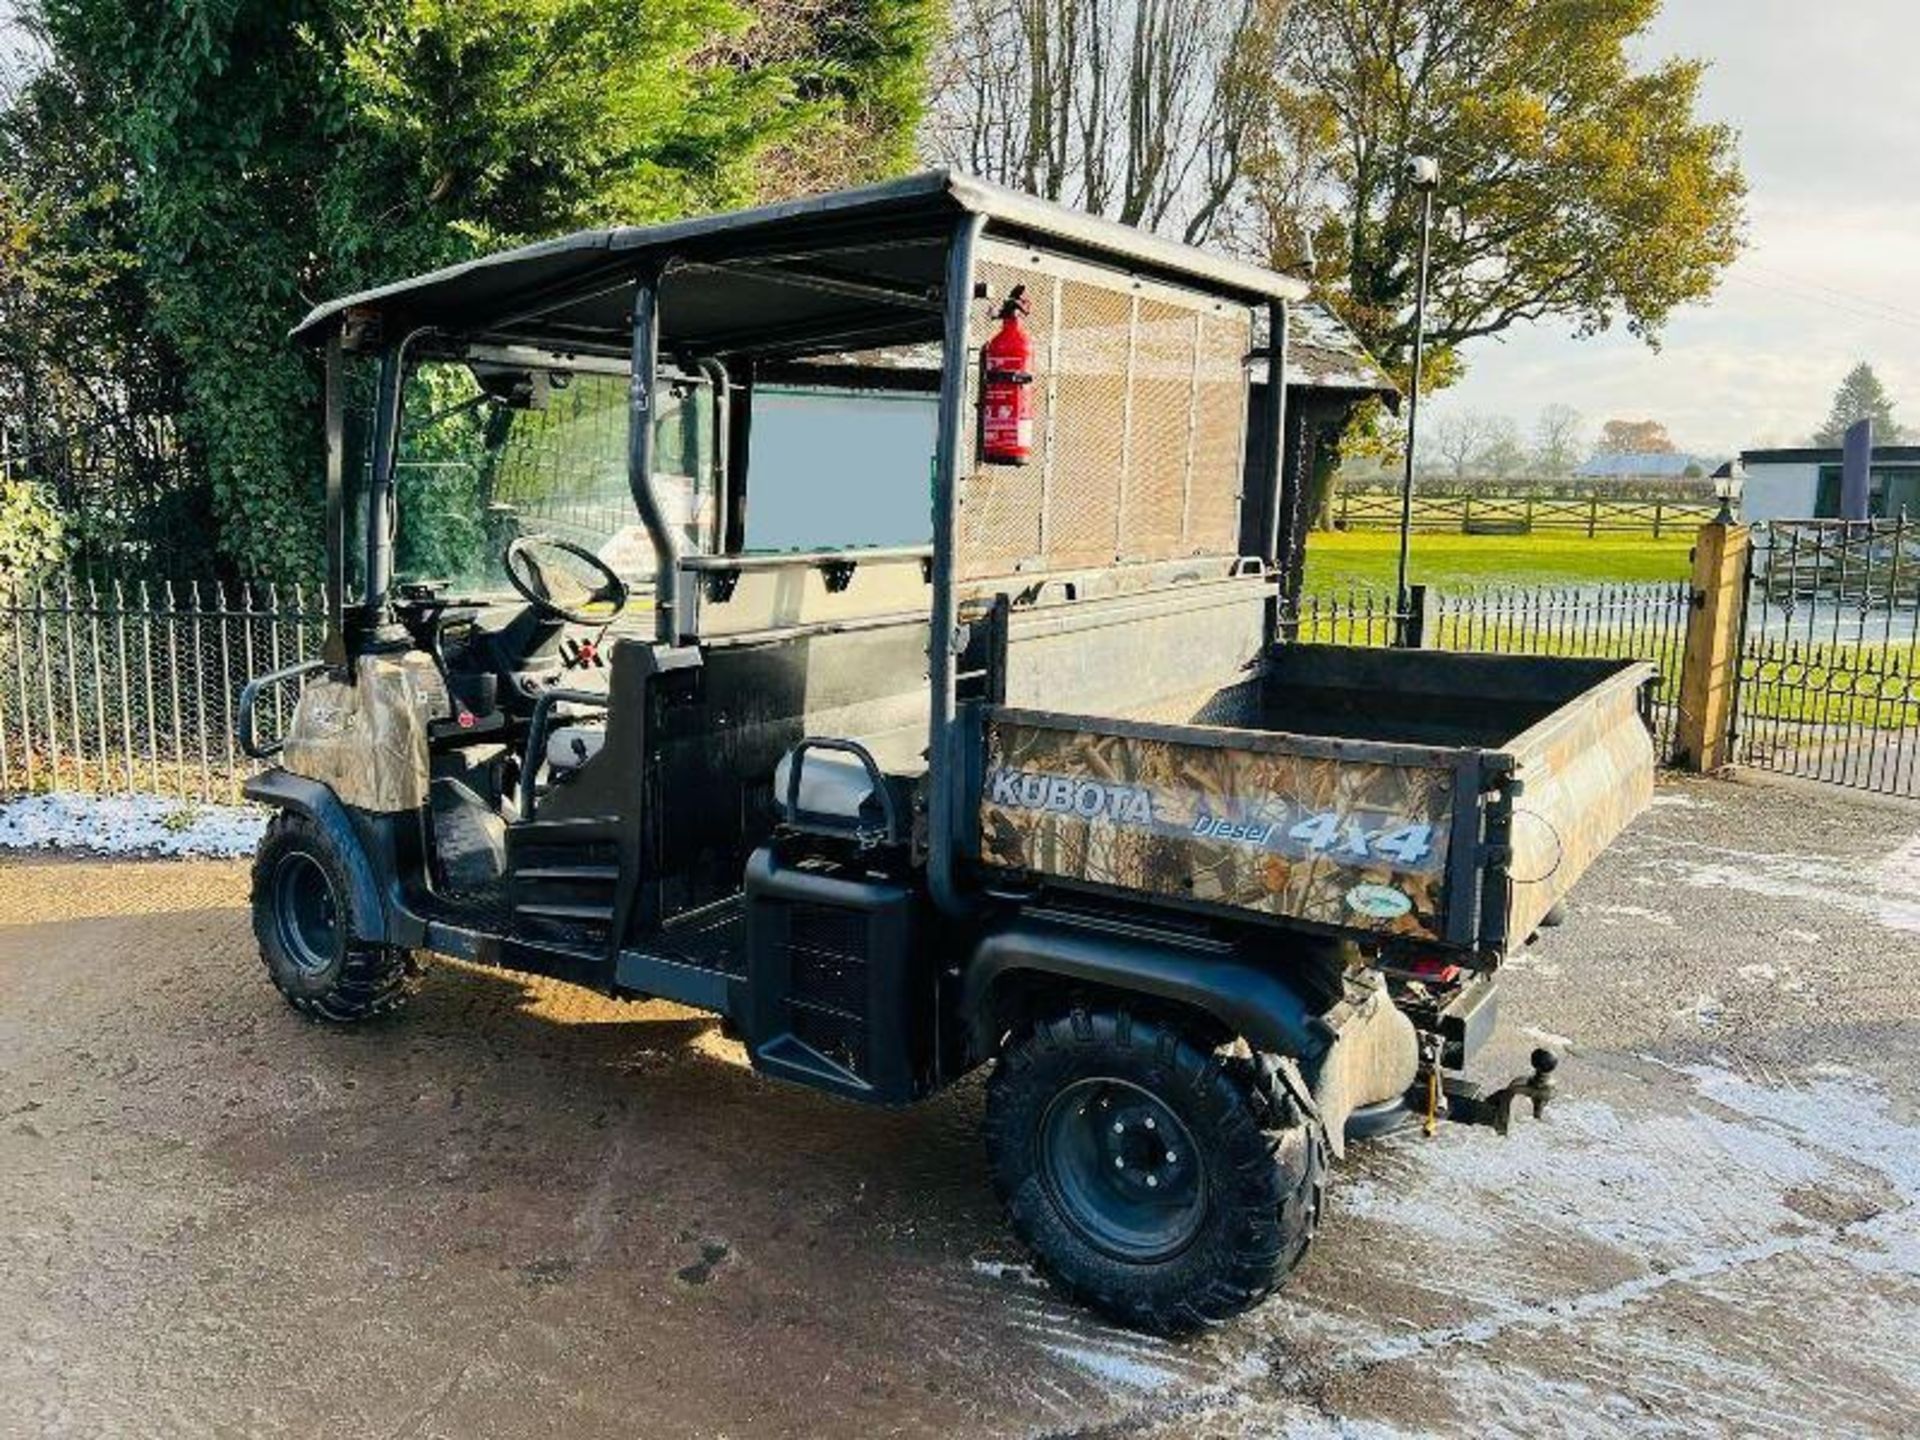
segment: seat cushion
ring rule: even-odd
[[[803,753],[798,809],[804,815],[845,823],[849,828],[878,816],[871,774],[857,756],[829,750],[809,750]],[[797,817],[789,812],[788,799],[793,754],[789,752],[776,766],[773,791],[775,804],[782,818],[792,823]]]
[[[605,743],[606,733],[604,725],[564,725],[549,732],[546,748],[547,764],[552,771],[559,772],[577,769],[598,753]]]

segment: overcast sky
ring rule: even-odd
[[[1589,437],[1608,418],[1655,418],[1666,424],[1681,447],[1716,452],[1803,441],[1822,419],[1841,375],[1860,359],[1870,362],[1890,389],[1905,423],[1920,427],[1920,0],[1669,0],[1645,53],[1698,55],[1712,62],[1701,99],[1705,115],[1737,127],[1749,186],[1749,247],[1709,302],[1676,315],[1657,354],[1625,334],[1574,341],[1563,323],[1533,326],[1467,349],[1468,378],[1432,402],[1431,416],[1466,408],[1511,414],[1526,428],[1543,403],[1570,403],[1587,417]]]

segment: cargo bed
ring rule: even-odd
[[[1381,945],[1453,952],[1457,959],[1491,965],[1536,928],[1549,909],[1651,798],[1654,751],[1644,712],[1654,668],[1646,663],[1286,644],[1269,650],[1252,676],[1214,692],[1183,725],[988,706],[979,713],[983,749],[976,859],[1001,878],[1134,893],[1357,936]]]

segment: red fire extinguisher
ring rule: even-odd
[[[1029,461],[1032,444],[1032,342],[1021,318],[1030,311],[1023,284],[1014,287],[999,311],[1001,327],[984,347],[981,398],[981,453],[984,463],[1022,465]]]

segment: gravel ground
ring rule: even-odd
[[[1920,810],[1818,791],[1678,780],[1582,885],[1572,919],[1513,964],[1490,1078],[1505,1078],[1543,1038],[1564,1048],[1563,1099],[1504,1142],[1478,1131],[1399,1137],[1355,1153],[1336,1175],[1329,1229],[1287,1292],[1253,1316],[1194,1343],[1166,1344],[1103,1327],[1038,1286],[1000,1228],[977,1145],[977,1084],[907,1113],[877,1113],[757,1079],[706,1019],[667,1005],[620,1006],[527,978],[441,964],[409,1016],[352,1033],[308,1026],[279,1003],[253,959],[240,862],[0,857],[0,1433],[27,1435],[1189,1435],[1902,1434],[1920,1411],[1920,1005],[1907,978],[1920,963]]]

